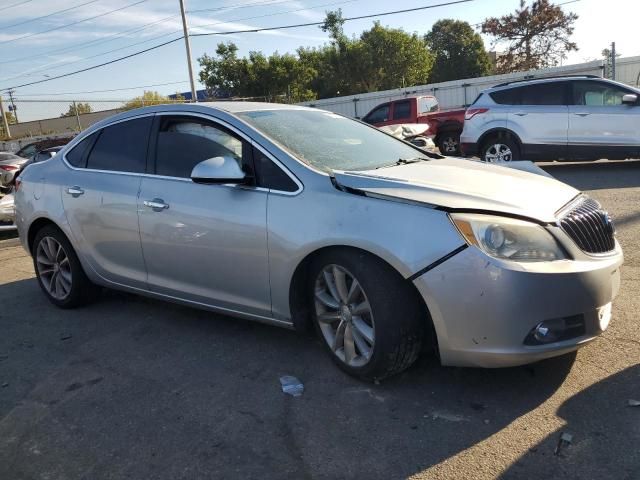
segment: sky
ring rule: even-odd
[[[70,72],[108,61],[181,36],[182,30],[178,0],[0,0],[0,90]],[[184,41],[177,42],[126,60],[76,75],[15,89],[15,97],[20,121],[55,117],[67,110],[70,100],[91,101],[95,110],[117,107],[121,101],[140,95],[146,89],[166,94],[189,90],[187,66]],[[321,21],[328,10],[342,9],[344,17],[348,17],[437,4],[447,0],[406,0],[400,3],[377,0],[185,0],[190,33],[209,33]],[[600,58],[600,52],[614,40],[622,56],[640,55],[636,32],[640,6],[639,0],[608,0],[605,7],[603,0],[575,0],[564,5],[562,9],[579,14],[572,39],[579,45],[579,51],[570,53],[564,64],[578,63]],[[259,49],[266,54],[292,52],[299,46],[320,46],[328,41],[327,35],[316,26],[298,28],[266,32],[196,37],[191,40],[193,66],[196,77],[199,70],[197,59],[206,53],[213,54],[218,42],[231,41],[238,45],[240,55]],[[435,21],[445,18],[463,20],[475,25],[490,16],[500,16],[515,10],[521,0],[473,0],[467,3],[381,17],[382,25],[420,34],[427,33]],[[375,19],[346,22],[344,29],[349,36],[370,28]],[[68,11],[36,20],[32,20],[64,9]],[[486,49],[491,49],[490,38],[484,38]],[[5,106],[8,98],[2,91]],[[167,84],[147,88],[141,86]],[[42,100],[34,104],[29,99]]]

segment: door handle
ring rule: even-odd
[[[79,196],[84,194],[84,190],[81,187],[77,186],[71,186],[73,187],[68,187],[65,192],[75,198],[79,197]]]
[[[586,112],[577,112],[573,114],[579,116],[581,117],[584,117],[590,115],[590,113]]]
[[[157,198],[152,199],[154,200],[146,200],[143,202],[144,206],[150,208],[155,211],[159,212],[165,209],[169,209],[169,205],[164,202],[164,200]]]
[[[515,113],[514,114],[514,115],[521,116],[525,116],[528,114],[525,112],[517,112]]]

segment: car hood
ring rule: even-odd
[[[477,210],[499,212],[531,218],[543,222],[554,222],[556,212],[578,195],[579,191],[548,176],[528,172],[496,165],[460,159],[446,158],[365,171],[335,171],[334,176],[338,185],[356,191],[389,198],[427,204],[452,210]]]

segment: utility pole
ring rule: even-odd
[[[6,116],[5,115],[4,108],[2,102],[2,98],[0,95],[0,114],[2,117],[3,125],[5,133],[7,138],[11,138],[10,130],[9,127]]]
[[[83,130],[82,129],[79,114],[77,105],[74,99],[73,104],[73,106],[75,113],[77,124],[78,130],[79,132]]]
[[[187,58],[192,98],[192,102],[197,102],[197,97],[193,73],[191,54],[190,40],[188,32],[188,29],[185,11],[184,0],[179,0],[182,19],[183,28],[184,36]]]
[[[616,46],[615,42],[612,42],[611,47],[611,70],[612,80],[616,80]]]
[[[17,109],[15,105],[13,96],[14,90],[9,88],[8,93],[10,100],[11,108],[10,106],[9,110],[12,111],[15,119],[15,123],[18,125],[19,121],[17,113]]]

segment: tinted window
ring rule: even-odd
[[[142,173],[145,171],[147,145],[153,116],[121,122],[103,129],[89,155],[87,162],[87,168],[102,170]]]
[[[490,94],[494,101],[499,104],[518,105],[566,105],[565,94],[566,82],[549,82],[512,88],[505,90],[494,92]]]
[[[394,120],[401,119],[406,119],[411,118],[411,105],[409,100],[404,101],[400,101],[395,103],[394,108],[393,118]]]
[[[206,122],[184,117],[171,117],[162,119],[158,135],[156,153],[156,174],[167,176],[189,178],[193,169],[198,163],[211,158],[224,156],[234,158],[242,168],[243,142],[232,134],[224,129]]]
[[[632,92],[613,85],[598,82],[586,81],[575,81],[573,84],[573,105],[598,106],[622,105],[622,96]]]
[[[374,124],[388,121],[389,117],[389,110],[390,108],[388,104],[377,108],[370,113],[365,119],[366,122]]]
[[[295,191],[299,188],[296,183],[277,165],[259,150],[254,147],[253,152],[254,161],[256,169],[257,181],[258,186],[275,190],[291,192]]]
[[[68,152],[65,157],[68,162],[73,166],[79,168],[84,168],[86,165],[86,156],[98,133],[93,133],[93,134],[85,138]]]

